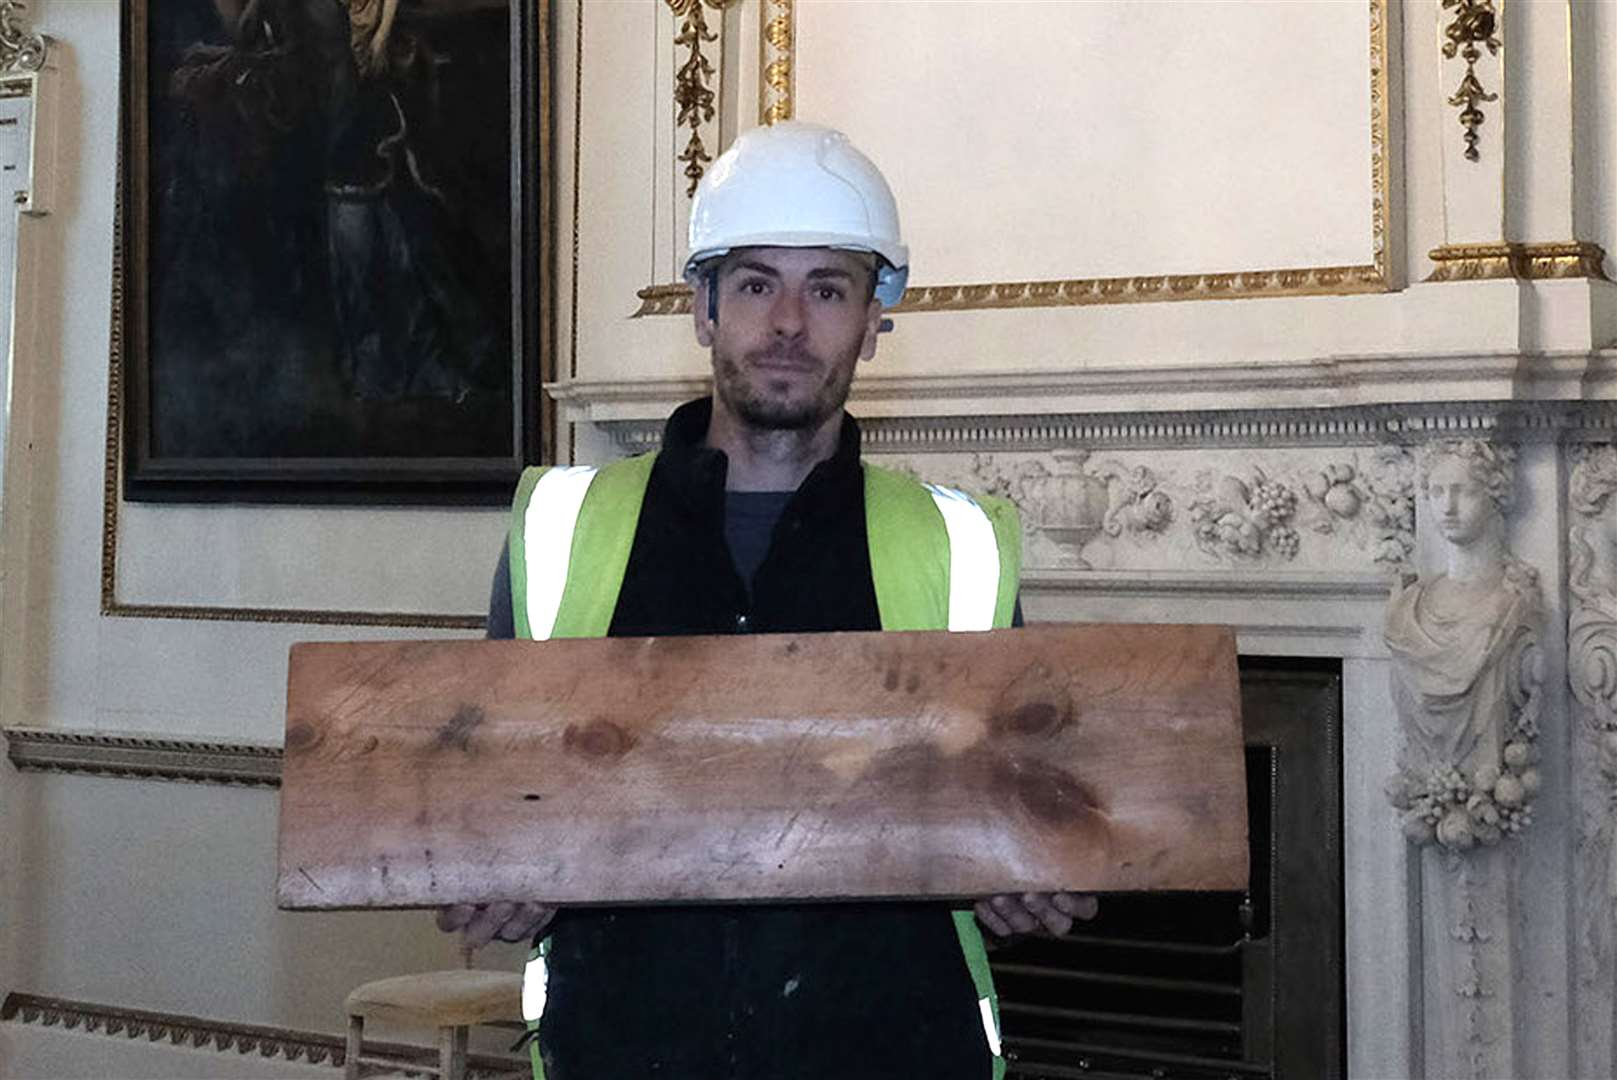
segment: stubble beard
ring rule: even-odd
[[[801,431],[817,427],[842,410],[849,394],[854,366],[852,362],[824,365],[825,376],[809,395],[802,397],[777,396],[768,393],[769,373],[754,371],[750,378],[743,362],[715,344],[713,354],[716,393],[732,415],[749,427],[761,431]],[[765,350],[747,356],[767,357],[775,354],[775,350]]]

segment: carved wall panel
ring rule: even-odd
[[[1025,532],[1024,563],[1031,569],[1163,569],[1370,572],[1396,570],[1406,564],[1414,548],[1413,458],[1408,448],[1387,444],[1369,447],[1152,451],[1092,451],[1080,446],[1037,452],[1004,451],[892,456],[872,455],[931,480],[1010,498],[1021,508]]]
[[[1573,830],[1576,982],[1580,993],[1609,1007],[1588,1012],[1580,1048],[1584,1056],[1609,1069],[1613,1059],[1613,1021],[1610,1000],[1617,973],[1613,922],[1617,915],[1617,498],[1617,445],[1604,443],[1572,448],[1567,498],[1568,614],[1568,679],[1573,697],[1572,782],[1574,787]]]

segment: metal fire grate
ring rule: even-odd
[[[1246,1080],[1250,1078],[1333,1080],[1343,1075],[1343,922],[1341,857],[1340,672],[1336,663],[1242,662],[1252,866],[1250,894],[1141,895],[1104,898],[1099,915],[1063,939],[1028,938],[992,954],[1010,1076],[1022,1080]]]

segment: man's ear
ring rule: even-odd
[[[859,356],[861,360],[870,360],[875,354],[882,316],[883,307],[880,301],[873,298],[868,303],[866,323]]]
[[[693,285],[692,309],[696,339],[702,348],[711,348],[714,340],[714,324],[709,317],[709,290],[712,286],[712,275],[702,274]]]

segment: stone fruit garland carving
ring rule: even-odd
[[[1386,792],[1401,814],[1405,835],[1413,844],[1436,846],[1453,853],[1496,843],[1531,824],[1533,802],[1542,784],[1537,766],[1542,667],[1538,643],[1542,606],[1536,571],[1509,554],[1503,524],[1514,495],[1514,450],[1478,440],[1452,440],[1431,445],[1421,465],[1421,493],[1442,541],[1443,569],[1437,573],[1406,576],[1393,590],[1385,621],[1385,640],[1392,654],[1394,700],[1406,738],[1405,755]]]

